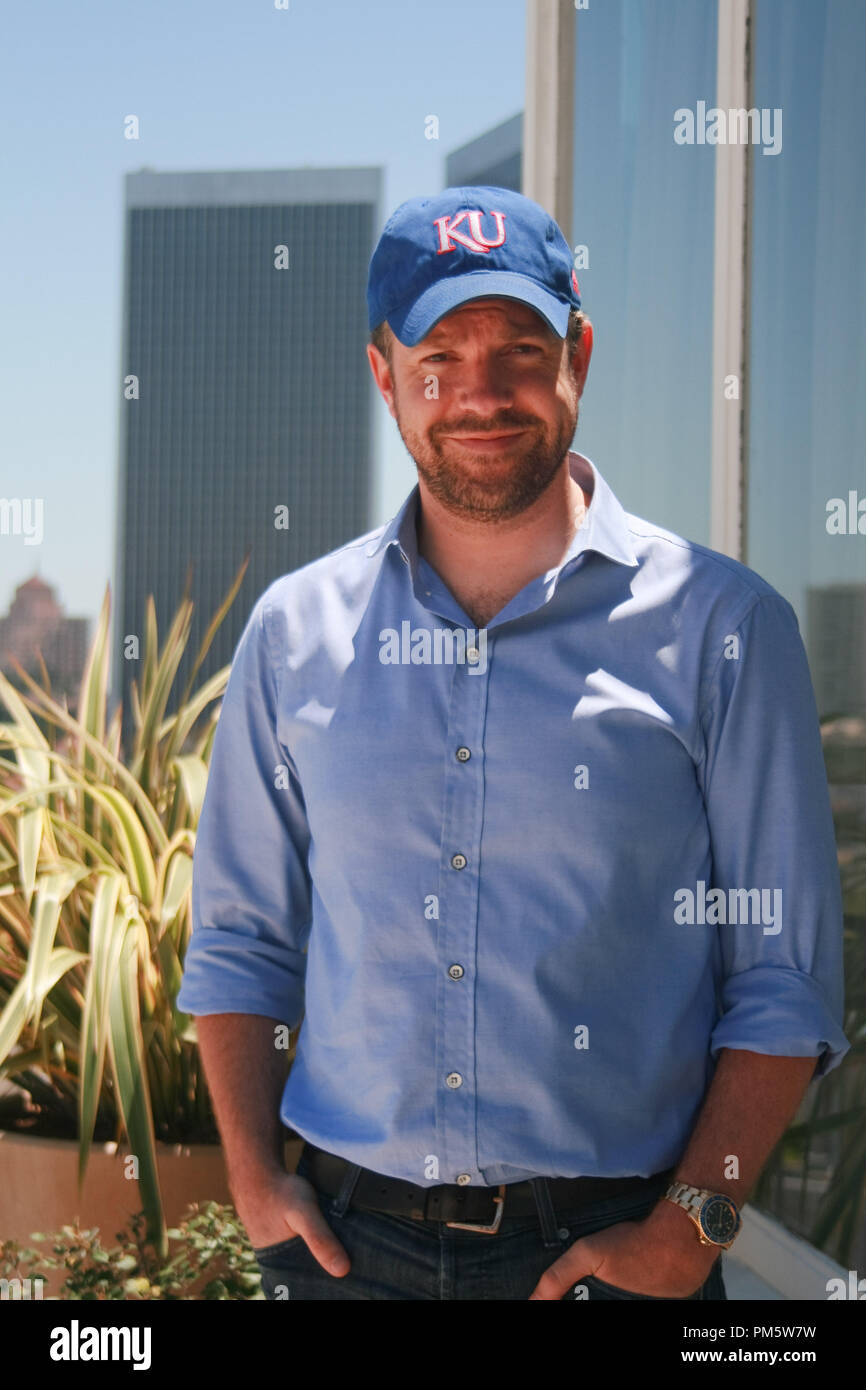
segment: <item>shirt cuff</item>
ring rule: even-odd
[[[791,969],[762,965],[728,977],[724,982],[724,1012],[711,1034],[710,1050],[715,1060],[721,1048],[741,1049],[774,1056],[815,1056],[819,1059],[813,1079],[824,1075],[838,1066],[851,1047],[818,982],[810,975]]]
[[[235,935],[224,928],[197,928],[192,934],[185,958],[183,979],[176,1003],[178,1009],[192,1015],[223,1013],[244,1013],[274,1018],[294,1029],[303,1017],[305,955],[283,950],[246,934]]]

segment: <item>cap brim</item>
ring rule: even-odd
[[[500,297],[512,299],[526,304],[538,312],[556,334],[564,339],[566,335],[571,304],[561,300],[529,278],[513,272],[492,270],[468,272],[444,278],[433,284],[412,303],[389,312],[387,322],[400,342],[409,347],[417,345],[443,316],[463,303],[479,298]]]

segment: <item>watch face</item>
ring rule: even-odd
[[[729,1198],[719,1195],[706,1199],[702,1206],[699,1215],[701,1227],[706,1237],[715,1243],[725,1243],[733,1239],[739,1228],[740,1218],[735,1206]]]

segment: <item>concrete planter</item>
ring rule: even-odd
[[[81,1194],[77,1184],[78,1141],[50,1139],[0,1130],[0,1240],[12,1240],[29,1246],[31,1232],[51,1233],[77,1218],[81,1227],[99,1227],[103,1246],[115,1245],[115,1235],[142,1206],[137,1182],[125,1176],[124,1161],[129,1151],[113,1144],[93,1145]],[[218,1145],[171,1145],[157,1143],[160,1183],[167,1226],[176,1225],[189,1202],[231,1202],[222,1148]],[[286,1167],[294,1172],[303,1141],[296,1138],[286,1142]],[[47,1295],[58,1291],[48,1279],[42,1291]]]

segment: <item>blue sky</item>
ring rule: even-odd
[[[95,617],[112,573],[119,415],[123,175],[147,165],[158,170],[380,165],[385,169],[384,219],[403,199],[442,187],[446,153],[524,109],[526,0],[375,0],[293,0],[281,11],[269,0],[151,0],[141,7],[91,0],[80,7],[50,1],[7,11],[0,85],[4,214],[0,222],[0,403],[3,427],[0,497],[45,498],[45,539],[29,547],[21,536],[0,536],[0,615],[6,611],[15,587],[35,571],[56,587],[67,614]],[[757,160],[754,224],[749,563],[804,611],[806,583],[863,582],[863,538],[825,533],[825,501],[863,483],[863,176],[866,85],[859,76],[866,39],[866,7],[853,0],[760,0],[756,38],[756,104],[785,108],[785,146],[778,158]],[[713,0],[609,0],[578,17],[584,101],[576,124],[584,159],[571,240],[592,243],[592,261],[580,280],[597,338],[576,446],[593,458],[628,509],[700,541],[706,528],[709,445],[708,388],[673,368],[683,343],[705,338],[697,362],[709,370],[713,182],[698,177],[712,149],[682,149],[671,142],[673,108],[712,95],[715,66],[698,29]],[[417,478],[394,425],[377,397],[375,502],[371,526],[390,518]],[[693,168],[674,209],[666,169],[674,150],[678,168]],[[641,305],[648,286],[656,338],[647,358]],[[124,117],[139,117],[140,140],[124,140]],[[685,237],[669,234],[665,216],[693,226]],[[439,117],[439,141],[425,139],[425,117]],[[638,148],[644,184],[631,168]],[[640,215],[627,215],[644,187]],[[611,98],[617,72],[622,110]],[[620,300],[631,286],[631,317]],[[629,134],[641,112],[637,145]]]
[[[264,0],[151,0],[140,7],[92,0],[81,6],[49,2],[6,10],[0,106],[4,131],[0,367],[3,444],[0,495],[45,498],[45,537],[41,546],[27,546],[19,535],[1,538],[0,613],[6,612],[15,587],[35,571],[56,588],[67,615],[95,617],[112,571],[120,363],[123,174],[146,165],[158,170],[356,165],[385,166],[384,215],[406,198],[442,187],[446,153],[524,108],[525,0],[436,0],[376,0],[375,5],[328,0],[290,0],[286,11]],[[377,417],[378,484],[375,525],[391,516],[417,477],[384,404]],[[124,116],[139,116],[140,140],[123,139]],[[425,139],[424,120],[429,113],[439,116],[439,141]]]

